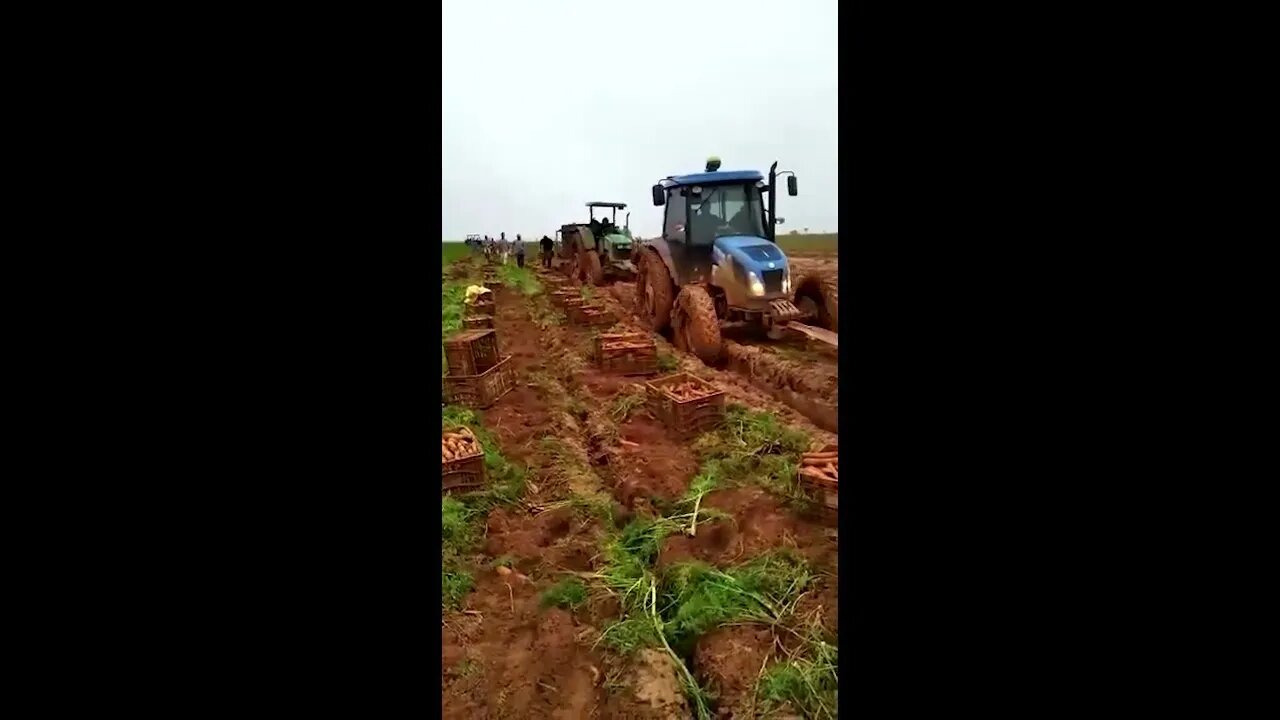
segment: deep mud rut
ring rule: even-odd
[[[497,292],[495,325],[502,353],[511,355],[517,378],[516,388],[483,413],[484,425],[496,436],[507,459],[526,467],[527,488],[522,503],[493,510],[487,518],[482,546],[473,560],[474,587],[459,608],[442,614],[442,715],[447,718],[692,718],[675,665],[662,651],[644,650],[623,658],[596,646],[602,628],[619,617],[619,603],[606,593],[593,593],[587,603],[573,611],[540,607],[539,594],[566,577],[599,569],[602,540],[615,528],[599,514],[581,512],[566,501],[588,497],[610,507],[618,527],[635,514],[650,515],[685,493],[699,465],[686,438],[677,438],[641,409],[619,423],[614,401],[637,390],[643,379],[605,375],[589,364],[590,329],[545,322],[550,315],[545,297],[530,299],[509,288]],[[777,547],[794,548],[824,577],[801,598],[797,611],[836,631],[838,553],[832,530],[809,521],[759,487],[713,490],[701,504],[728,514],[732,520],[711,525],[694,539],[683,535],[665,539],[657,565],[695,558],[723,568]],[[768,629],[738,624],[702,636],[688,665],[701,684],[715,693],[719,717],[757,717],[753,688],[765,666],[779,658],[780,642]],[[786,404],[763,396],[751,379],[736,372],[709,368],[667,346],[665,351],[681,355],[681,367],[721,386],[729,401],[773,413],[823,444],[835,437]],[[617,306],[624,324],[635,322]]]
[[[712,380],[722,385],[735,401],[781,413],[793,424],[833,434],[838,433],[838,361],[835,351],[814,341],[799,337],[789,337],[780,341],[767,340],[760,334],[744,328],[727,328],[724,332],[724,355],[718,367],[708,367],[692,355],[680,352],[661,335],[653,334],[661,350],[680,357],[681,369]],[[632,314],[635,284],[616,283],[606,288],[600,288],[597,295],[627,326],[639,331],[647,332]],[[762,391],[776,403],[761,402]]]

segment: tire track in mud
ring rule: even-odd
[[[838,434],[838,387],[834,363],[817,360],[789,361],[763,347],[749,346],[730,340],[724,341],[727,371],[708,366],[692,355],[678,350],[660,334],[649,332],[631,313],[631,301],[634,285],[615,283],[606,290],[602,288],[595,295],[619,318],[619,322],[635,331],[650,334],[660,349],[679,359],[679,369],[714,382],[724,389],[728,398],[745,406],[769,411],[825,442],[835,442]]]

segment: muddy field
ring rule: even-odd
[[[488,489],[442,499],[442,714],[448,718],[658,718],[835,717],[838,548],[833,523],[795,482],[801,455],[835,442],[836,357],[800,342],[772,343],[746,337],[729,342],[724,365],[712,368],[656,339],[663,371],[685,370],[723,389],[729,407],[725,423],[711,432],[681,437],[653,416],[644,403],[644,378],[604,374],[592,362],[593,328],[571,324],[550,304],[535,272],[501,268],[504,286],[496,291],[494,324],[501,352],[514,367],[514,388],[484,412],[446,406],[443,428],[472,427],[485,446]],[[460,288],[481,278],[480,262],[463,258],[446,267],[444,333],[460,325]],[[626,283],[594,290],[621,321],[609,331],[640,328],[630,317]]]

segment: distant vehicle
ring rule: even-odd
[[[561,226],[559,233],[563,239],[560,256],[569,262],[569,272],[573,278],[599,286],[608,278],[631,280],[635,278],[635,267],[632,261],[633,240],[629,227],[629,212],[624,220],[624,226],[620,228],[616,225],[616,214],[627,207],[626,203],[594,201],[585,203],[589,210],[589,221],[585,223],[570,223]],[[612,218],[595,219],[594,212],[596,208],[612,208]]]

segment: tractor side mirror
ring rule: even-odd
[[[652,185],[652,198],[654,206],[661,206],[665,204],[665,193],[663,187],[659,184]]]
[[[784,223],[785,222],[785,218],[781,217],[779,217],[775,219],[775,224],[780,225]]]
[[[797,185],[797,178],[793,175],[787,176],[787,188],[789,196],[797,196],[798,192]]]

